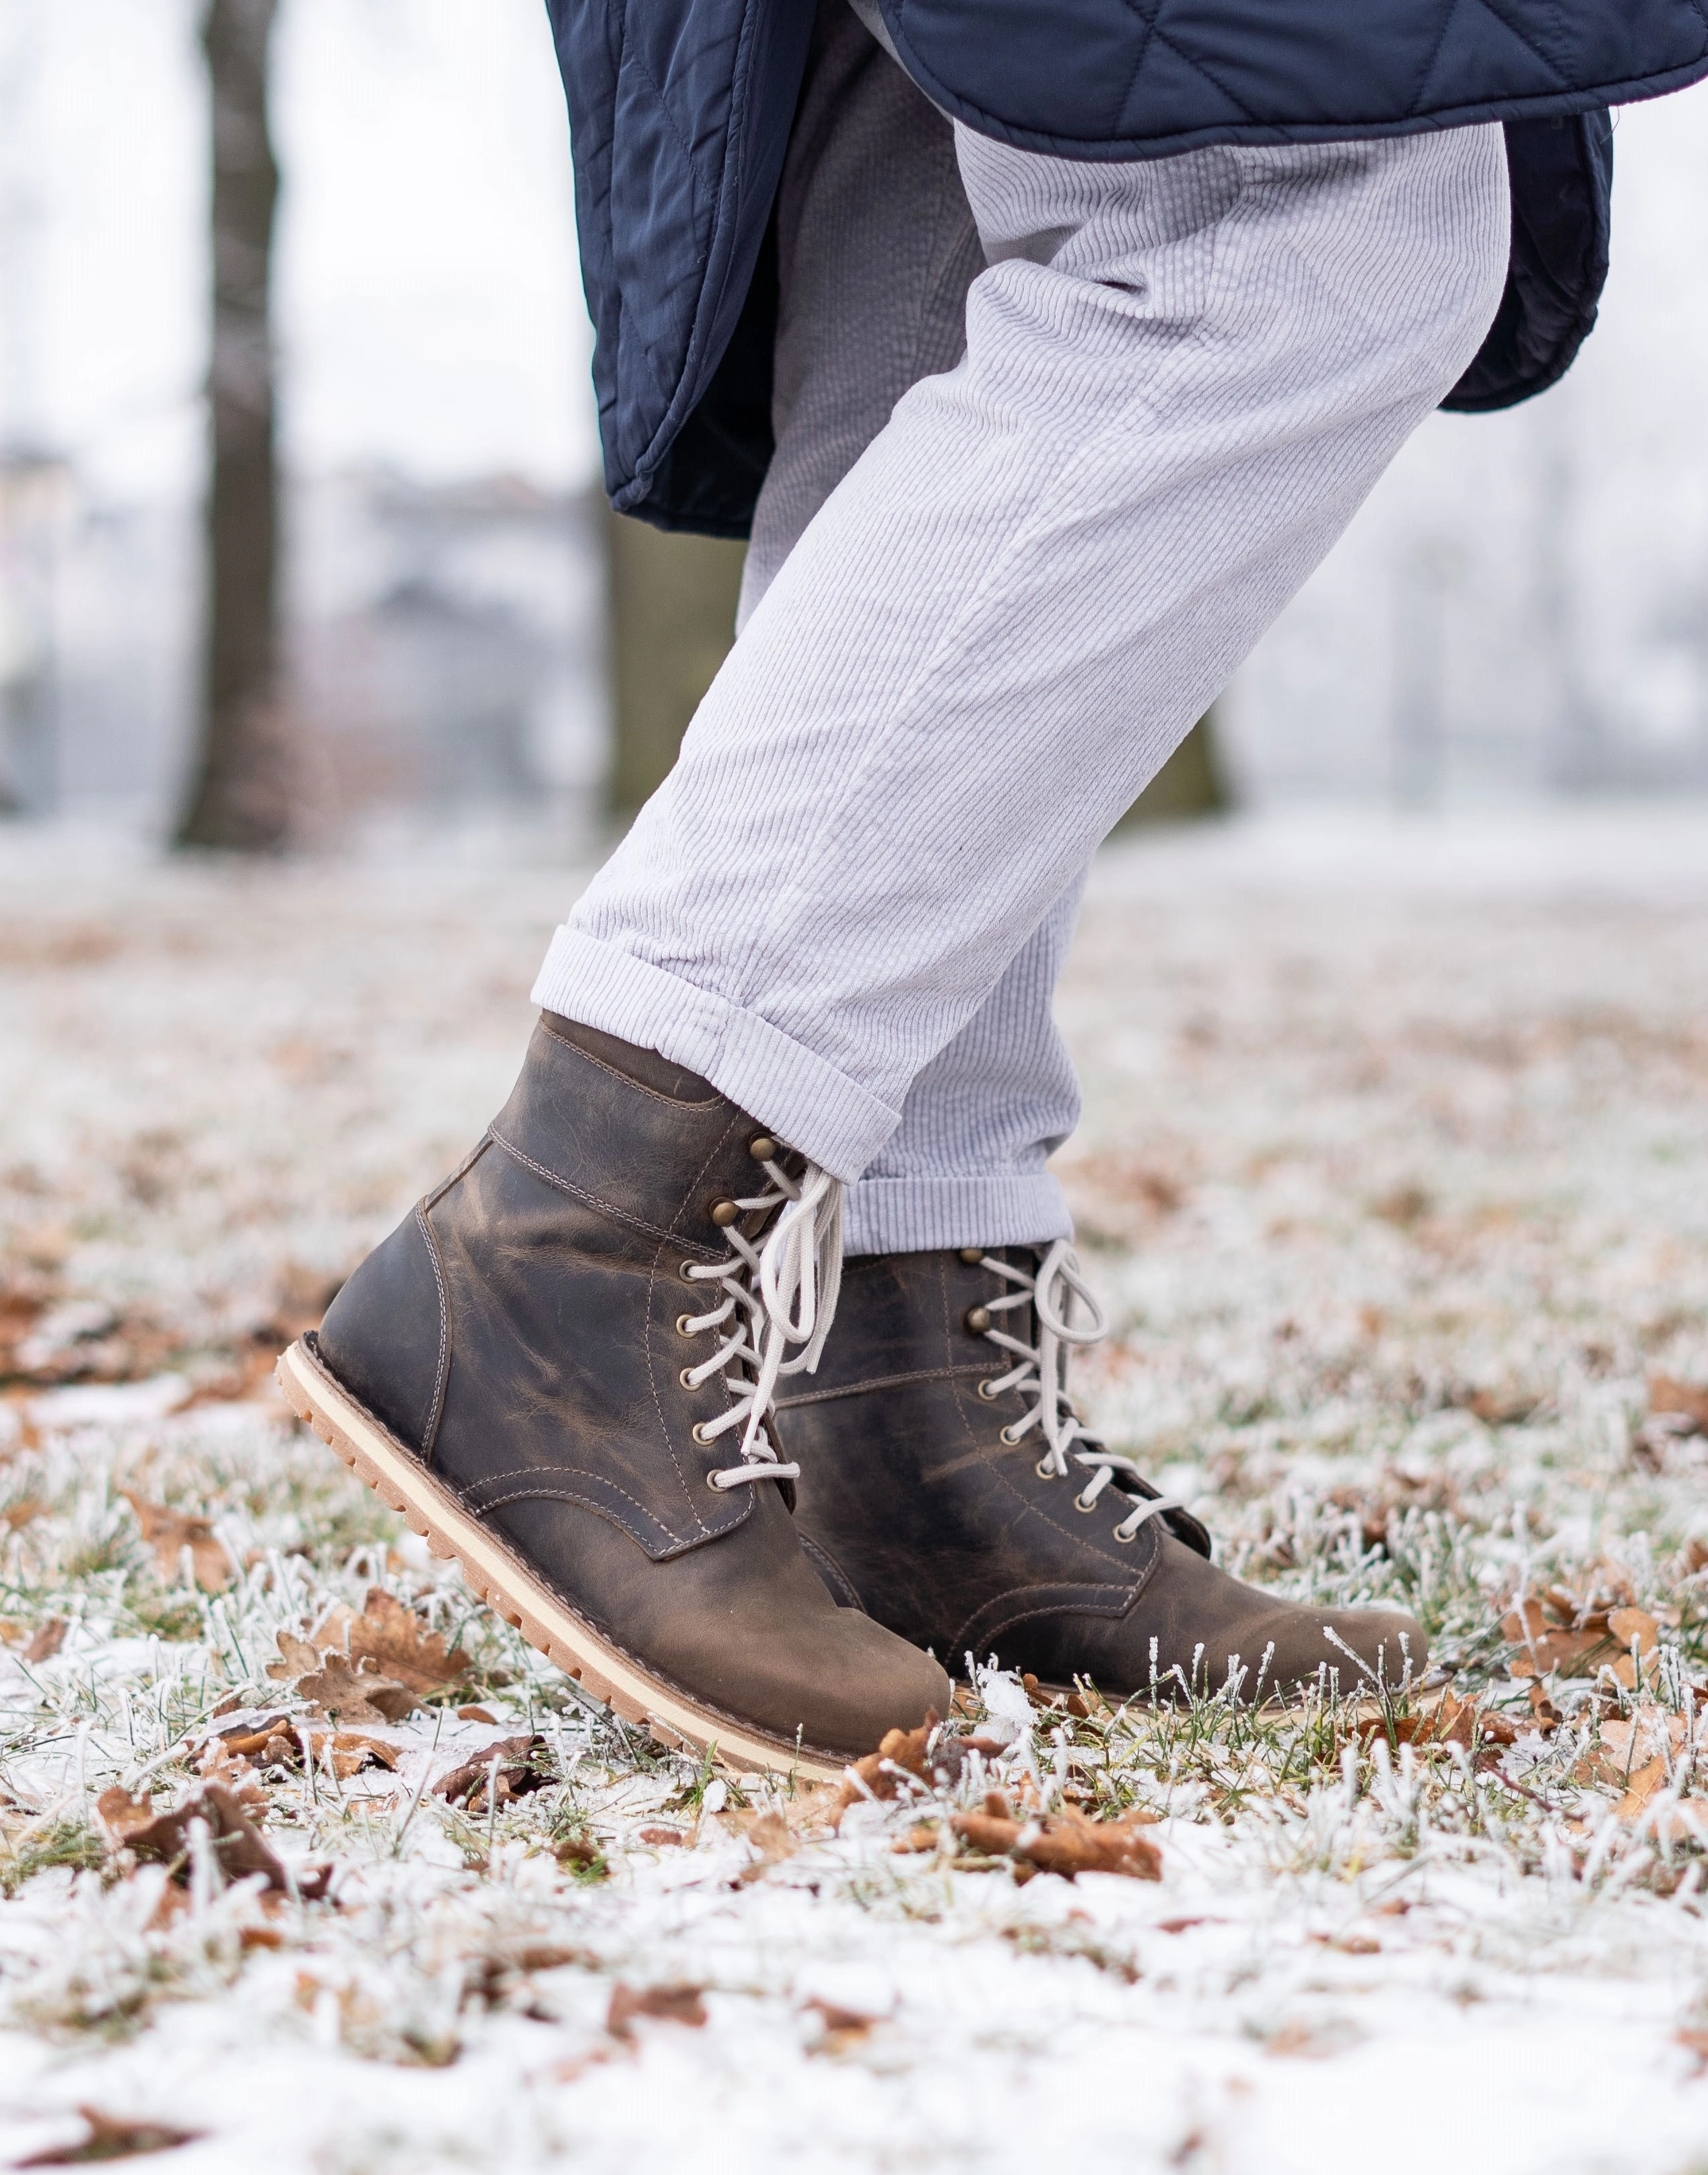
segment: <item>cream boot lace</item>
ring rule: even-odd
[[[1038,1342],[1031,1346],[994,1325],[983,1332],[988,1340],[1016,1357],[1017,1363],[1009,1372],[979,1385],[981,1395],[990,1399],[1012,1390],[1035,1396],[1036,1402],[1022,1418],[1001,1430],[1003,1442],[1015,1445],[1036,1426],[1041,1429],[1046,1448],[1036,1467],[1041,1478],[1066,1478],[1071,1463],[1091,1475],[1075,1500],[1076,1509],[1087,1513],[1117,1477],[1145,1485],[1135,1462],[1105,1450],[1073,1413],[1067,1386],[1067,1366],[1073,1348],[1093,1345],[1106,1334],[1107,1322],[1081,1270],[1071,1244],[1060,1239],[1049,1248],[1035,1275],[989,1256],[979,1265],[1017,1288],[985,1304],[991,1315],[1031,1306],[1035,1311]],[[1132,1542],[1147,1520],[1185,1505],[1172,1496],[1135,1499],[1126,1489],[1117,1489],[1119,1497],[1134,1506],[1113,1531],[1118,1542]],[[1090,1316],[1082,1326],[1073,1319],[1079,1306]]]
[[[751,1482],[797,1478],[800,1467],[780,1461],[764,1426],[780,1376],[815,1370],[833,1317],[841,1280],[843,1190],[841,1182],[810,1162],[794,1180],[773,1159],[762,1164],[771,1190],[735,1202],[743,1216],[781,1207],[757,1247],[743,1233],[739,1221],[726,1229],[731,1255],[720,1264],[685,1263],[684,1275],[691,1281],[715,1283],[724,1294],[720,1304],[704,1315],[679,1316],[677,1326],[686,1336],[719,1329],[724,1339],[711,1358],[680,1375],[685,1386],[697,1387],[720,1372],[737,1400],[722,1414],[692,1429],[694,1440],[706,1445],[740,1426],[740,1463],[710,1473],[710,1485],[723,1490]]]

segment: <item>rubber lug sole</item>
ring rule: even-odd
[[[288,1405],[391,1510],[398,1511],[436,1558],[456,1559],[470,1589],[581,1687],[626,1722],[644,1728],[667,1749],[714,1753],[721,1763],[736,1771],[792,1773],[812,1781],[839,1781],[845,1762],[768,1736],[695,1703],[681,1691],[655,1679],[576,1615],[534,1576],[507,1545],[467,1511],[453,1494],[347,1394],[299,1339],[277,1362],[276,1380]]]

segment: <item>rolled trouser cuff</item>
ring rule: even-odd
[[[644,1047],[699,1075],[779,1138],[843,1181],[855,1180],[892,1134],[901,1115],[762,1017],[607,941],[563,925],[557,930],[531,995],[541,1008]]]
[[[990,1247],[1047,1243],[1072,1235],[1072,1219],[1058,1180],[1048,1173],[987,1176],[865,1179],[849,1190],[844,1209],[844,1250],[849,1256],[935,1250],[973,1245]]]

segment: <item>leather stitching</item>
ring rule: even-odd
[[[667,1109],[704,1110],[722,1098],[715,1089],[708,1098],[673,1098],[616,1069],[554,1030],[542,1017],[539,1030],[577,1058],[596,1067],[618,1083],[664,1104]]]
[[[515,1485],[541,1475],[561,1483],[580,1477],[632,1504],[653,1531],[669,1532],[640,1500],[602,1473],[553,1465],[518,1468],[458,1490],[469,1507],[480,1516],[511,1502],[537,1497],[552,1497],[561,1492],[552,1489]],[[598,1499],[567,1494],[561,1500],[586,1501],[589,1507],[598,1507]],[[509,1491],[502,1494],[492,1494],[494,1489]]]
[[[543,1165],[497,1132],[495,1127],[489,1127],[488,1137],[513,1159],[547,1183],[596,1212],[652,1238],[682,1245],[709,1260],[715,1259],[715,1249],[675,1234],[606,1201]]]
[[[979,1628],[983,1641],[993,1641],[1020,1623],[1081,1612],[1114,1617],[1129,1614],[1131,1604],[1124,1598],[1120,1608],[1099,1608],[1088,1600],[1076,1603],[1058,1600],[1019,1609],[987,1624],[984,1622],[1006,1602],[1022,1601],[1039,1591],[1036,1585],[1010,1589],[987,1600],[964,1621],[952,1646],[954,1651],[973,1651],[970,1644],[974,1628]],[[1125,1588],[1114,1586],[1087,1590],[1125,1595]]]
[[[439,1341],[434,1387],[425,1427],[420,1455],[425,1462],[431,1462],[443,1408],[451,1358],[451,1325],[447,1283],[439,1250],[428,1219],[426,1201],[416,1205],[415,1219],[428,1254],[436,1289],[439,1315]]]
[[[877,1391],[936,1381],[952,1381],[964,1376],[989,1376],[990,1368],[988,1363],[928,1369],[868,1379],[853,1384],[831,1386],[776,1400],[775,1408],[778,1412]]]

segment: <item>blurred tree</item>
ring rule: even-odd
[[[204,513],[205,599],[198,745],[192,789],[178,843],[266,852],[285,844],[290,827],[290,784],[279,680],[279,537],[270,274],[279,175],[268,122],[268,47],[278,0],[206,0],[201,29],[210,94],[212,316],[209,394],[209,475]]]
[[[1116,826],[1117,833],[1155,824],[1189,821],[1225,812],[1232,802],[1220,762],[1216,727],[1216,710],[1214,705],[1196,724]]]
[[[742,544],[660,531],[638,521],[613,513],[608,517],[611,664],[616,735],[610,797],[614,811],[632,814],[648,799],[675,762],[683,733],[731,646],[745,553]]]

